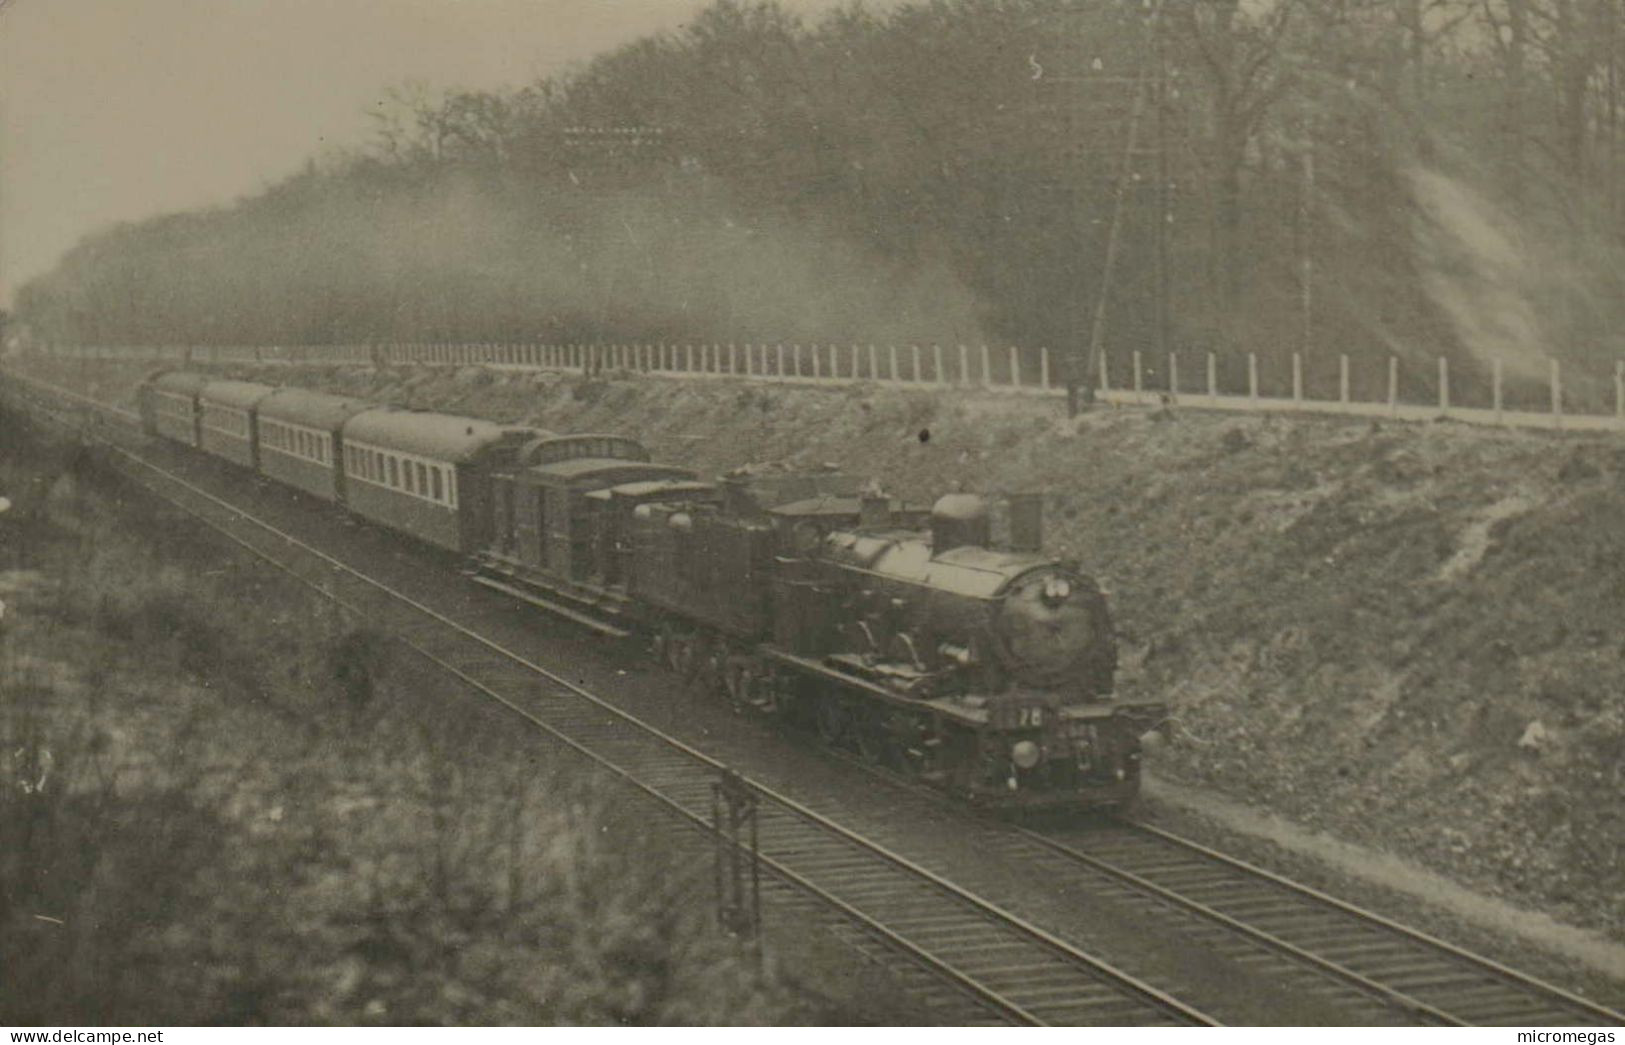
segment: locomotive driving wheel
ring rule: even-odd
[[[850,730],[850,723],[846,708],[839,698],[832,696],[822,696],[817,702],[815,712],[815,723],[820,738],[831,747],[843,747]]]
[[[719,692],[726,695],[727,651],[726,645],[720,641],[699,637],[693,641],[691,661],[692,666],[688,676],[699,693]]]
[[[889,753],[890,745],[881,720],[879,716],[861,713],[852,716],[854,745],[863,761],[871,765],[885,765],[889,763]]]
[[[692,637],[681,634],[669,625],[664,625],[661,629],[657,644],[657,648],[662,660],[670,670],[686,681],[693,677],[695,667],[694,641]]]
[[[744,712],[758,703],[756,695],[756,681],[748,663],[730,659],[725,669],[724,680],[726,692],[731,705],[737,711]]]
[[[854,704],[849,714],[854,725],[854,739],[859,755],[866,763],[896,770],[907,768],[904,751],[893,728],[892,715],[884,711]]]

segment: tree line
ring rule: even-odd
[[[990,341],[1047,346],[1059,354],[1215,351],[1231,367],[1249,350],[1270,358],[1301,351],[1317,376],[1334,356],[1458,357],[1462,373],[1499,356],[1513,376],[1542,373],[1545,354],[1599,372],[1625,351],[1621,335],[1625,8],[1618,0],[919,0],[878,11],[855,3],[810,23],[770,1],[719,0],[680,30],[643,37],[559,77],[502,93],[399,87],[375,112],[374,139],[228,208],[160,217],[91,236],[19,296],[18,311],[38,337],[68,341],[701,340]]]

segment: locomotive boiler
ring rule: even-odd
[[[1160,703],[1119,701],[1112,695],[1117,650],[1106,600],[1098,584],[1073,563],[1055,560],[1040,552],[1041,504],[1035,494],[1011,498],[1011,539],[1001,548],[992,546],[988,505],[973,494],[950,494],[937,501],[923,530],[894,524],[885,497],[861,497],[858,526],[829,529],[812,542],[802,536],[803,554],[786,556],[776,640],[802,662],[817,661],[851,684],[890,698],[888,710],[855,724],[826,721],[832,707],[837,718],[852,712],[825,696],[819,702],[821,732],[862,729],[874,735],[856,744],[973,798],[1006,805],[1125,804],[1138,790],[1140,734],[1157,723],[1163,712]]]

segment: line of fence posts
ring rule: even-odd
[[[126,358],[136,355],[183,359],[188,362],[344,360],[462,365],[485,363],[510,366],[569,369],[593,376],[609,368],[633,371],[726,375],[811,380],[869,380],[948,387],[953,384],[941,344],[930,344],[929,378],[921,344],[910,344],[906,373],[897,344],[887,345],[883,364],[878,345],[866,344],[867,368],[861,365],[864,353],[856,343],[850,344],[850,365],[843,376],[837,344],[811,345],[805,360],[802,344],[744,345],[730,344],[647,345],[458,343],[435,342],[332,346],[65,346],[67,355],[83,358]],[[1037,349],[1037,384],[1025,382],[1023,353],[1014,345],[1007,349],[1008,370],[1004,382],[994,380],[992,348],[983,344],[976,354],[981,387],[1047,393],[1062,391],[1053,382],[1049,349]],[[1354,400],[1349,356],[1338,355],[1337,400],[1314,399],[1306,393],[1304,357],[1296,351],[1290,355],[1291,402],[1300,408],[1313,404],[1348,409],[1367,400]],[[1099,393],[1130,392],[1141,402],[1149,392],[1142,352],[1130,350],[1131,377],[1126,388],[1113,387],[1108,357],[1099,359]],[[1548,358],[1548,416],[1553,427],[1565,428],[1569,414],[1560,360]],[[1495,357],[1490,364],[1490,414],[1497,425],[1507,423],[1504,361]],[[1449,359],[1437,357],[1437,411],[1446,417],[1463,409],[1453,397]],[[1400,359],[1388,357],[1386,406],[1391,415],[1400,412]],[[1625,359],[1613,367],[1613,418],[1625,424]],[[1181,394],[1179,354],[1168,353],[1166,379],[1156,393],[1177,400]],[[1219,390],[1217,353],[1206,352],[1206,395],[1215,406],[1227,397]],[[1247,399],[1257,404],[1262,398],[1258,354],[1247,352]],[[958,385],[969,388],[973,384],[970,346],[957,344]]]

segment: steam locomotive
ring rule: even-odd
[[[166,371],[144,381],[137,396],[144,429],[312,494],[373,522],[467,557],[475,581],[610,635],[644,633],[672,672],[738,707],[793,720],[831,745],[991,808],[1114,807],[1130,803],[1139,790],[1141,735],[1166,717],[1162,703],[1113,696],[1116,650],[1107,602],[1098,584],[1075,565],[1041,553],[1041,499],[1033,494],[1010,498],[1010,540],[994,547],[988,503],[973,494],[949,493],[928,509],[901,502],[836,471],[746,468],[707,483],[687,469],[655,463],[640,442],[613,434],[568,434],[393,407],[310,391]]]

